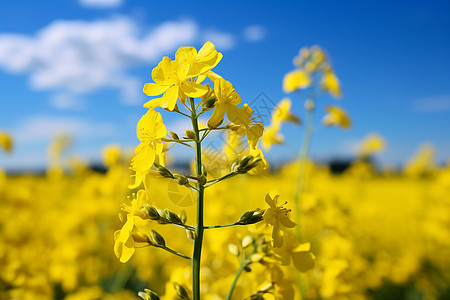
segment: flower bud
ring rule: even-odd
[[[189,181],[188,181],[187,177],[184,176],[179,174],[174,174],[174,176],[173,177],[176,182],[180,185],[187,185]]]
[[[173,138],[171,139],[179,140],[179,137],[175,132],[169,131],[169,135]]]
[[[211,109],[215,106],[215,101],[216,103],[217,99],[215,95],[214,95],[210,98],[209,98],[202,103],[202,112],[205,112]]]
[[[190,230],[186,230],[187,237],[191,242],[195,242],[195,232],[194,232]]]
[[[166,178],[174,178],[174,177],[170,171],[168,169],[161,165],[155,162],[153,165],[159,173],[162,176]]]
[[[228,245],[228,249],[231,254],[235,256],[239,256],[240,252],[239,247],[236,245],[231,243],[229,244]]]
[[[146,213],[150,219],[155,220],[159,219],[160,217],[156,208],[148,204],[144,204],[143,207],[145,209]]]
[[[194,139],[194,140],[196,139],[196,135],[195,135],[194,131],[190,130],[186,130],[185,133],[186,137],[190,139]]]
[[[171,211],[167,209],[164,210],[165,216],[165,218],[171,222],[172,223],[178,224],[182,224],[182,221],[178,215]]]
[[[245,236],[242,240],[242,246],[244,249],[248,247],[249,245],[253,243],[253,238],[249,235]]]
[[[305,108],[307,111],[311,111],[314,110],[315,106],[314,101],[310,99],[307,99],[305,102]]]
[[[165,241],[164,239],[159,233],[152,229],[151,232],[151,237],[154,243],[159,246],[165,246]]]
[[[177,283],[178,282],[174,282],[174,289],[176,290],[177,294],[180,298],[184,300],[188,300],[190,299],[188,294],[185,288]]]
[[[156,293],[151,290],[147,289],[144,289],[145,292],[140,292],[139,291],[138,296],[145,300],[160,300],[160,298]]]

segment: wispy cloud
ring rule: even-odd
[[[113,137],[117,131],[116,125],[104,122],[96,122],[70,117],[59,117],[48,115],[35,115],[24,120],[20,123],[19,127],[12,131],[12,133],[18,144],[27,144],[39,142],[48,142],[56,136],[61,133],[70,135],[80,139],[84,139],[104,137]]]
[[[422,98],[417,100],[413,102],[413,110],[418,113],[430,113],[449,112],[450,110],[450,95],[442,95],[440,96],[435,96]]]
[[[243,32],[243,36],[246,41],[251,42],[256,42],[264,40],[266,36],[266,30],[263,26],[259,25],[252,25],[245,28],[244,28]]]
[[[88,7],[97,8],[114,8],[120,6],[123,2],[123,0],[79,0],[79,3],[84,6]]]
[[[210,41],[219,49],[226,50],[230,49],[234,47],[236,43],[236,39],[235,38],[232,34],[216,30],[208,30],[204,32],[203,37],[204,42],[209,41]]]
[[[63,93],[58,93],[54,95],[50,98],[50,103],[52,107],[62,110],[79,111],[84,109],[86,104],[84,100],[83,100],[75,94],[66,92],[61,92]]]

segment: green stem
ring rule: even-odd
[[[205,185],[205,189],[206,188],[216,183],[226,179],[231,178],[237,175],[239,173],[233,172],[231,173],[230,173],[220,178],[213,180],[207,182],[207,185]]]
[[[167,251],[173,254],[188,260],[191,260],[191,257],[184,255],[173,250],[165,246],[156,246]]]
[[[308,109],[307,110],[305,129],[301,149],[299,153],[298,162],[299,163],[296,192],[294,197],[295,211],[295,216],[297,224],[296,229],[297,240],[301,240],[301,199],[302,195],[305,185],[305,180],[306,166],[309,154],[313,132],[314,126],[314,112],[315,98],[310,99],[313,103],[313,107]]]
[[[234,226],[239,225],[245,225],[247,224],[242,224],[237,222],[235,223],[227,224],[223,225],[207,226],[204,227],[204,229],[210,229],[221,228]]]
[[[192,280],[193,300],[200,300],[200,267],[202,247],[204,226],[203,221],[204,190],[204,186],[197,181],[197,222],[195,230],[195,235],[193,255],[192,262]],[[199,178],[202,174],[201,142],[199,137],[198,118],[195,108],[195,103],[193,98],[190,98],[191,110],[192,115],[191,116],[192,124],[196,139],[195,144],[195,157],[197,174],[195,175]]]
[[[242,257],[240,266],[236,274],[232,284],[228,293],[226,297],[226,300],[230,300],[231,298],[237,282],[241,274],[246,267],[252,263],[251,260],[249,260],[252,255],[257,251],[257,246],[255,245],[253,245],[253,249],[244,259],[244,253],[242,253]],[[244,251],[244,249],[241,250]]]
[[[234,290],[237,282],[240,276],[243,271],[250,263],[249,261],[242,261],[240,266],[236,274],[232,284],[228,293],[226,297],[226,300],[230,300],[232,296]]]

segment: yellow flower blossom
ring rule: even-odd
[[[288,231],[283,238],[284,239],[282,247],[274,249],[274,251],[276,254],[276,258],[280,261],[282,265],[287,266],[292,262],[295,268],[301,272],[305,272],[309,270],[314,267],[315,261],[315,256],[310,251],[311,243],[304,243],[300,244],[296,238],[293,232]]]
[[[148,170],[153,164],[157,155],[162,153],[164,148],[161,139],[168,133],[162,119],[161,114],[151,109],[146,114],[142,116],[137,125],[137,136],[141,142],[135,150],[135,155],[132,160],[131,164],[131,168],[136,171],[144,172]]]
[[[342,97],[342,93],[340,88],[340,84],[338,78],[330,68],[325,69],[325,73],[322,78],[320,83],[321,87],[324,91],[329,92],[333,97],[338,99]]]
[[[271,117],[271,123],[269,127],[265,130],[262,139],[262,145],[264,149],[270,150],[273,144],[280,144],[284,142],[284,135],[280,134],[281,126],[282,122],[291,122],[299,124],[301,123],[299,118],[294,115],[290,113],[291,101],[288,97],[284,98],[278,103],[277,108],[274,112]]]
[[[173,111],[175,108],[178,97],[183,104],[186,100],[186,96],[195,98],[204,95],[209,89],[205,86],[189,80],[196,75],[188,75],[190,68],[190,64],[180,64],[177,60],[173,61],[168,57],[163,57],[162,61],[152,70],[152,78],[155,83],[146,83],[144,86],[143,92],[149,96],[156,96],[164,93],[163,97],[153,99],[144,104],[144,107],[152,109],[159,106],[166,109]]]
[[[290,93],[296,91],[300,89],[304,89],[309,87],[311,83],[311,80],[308,74],[308,73],[303,70],[295,70],[286,74],[283,80],[283,91],[286,93]]]
[[[177,62],[181,65],[187,64],[191,66],[188,72],[188,76],[196,76],[204,74],[209,71],[213,68],[219,63],[223,56],[220,52],[217,52],[214,45],[209,41],[207,41],[198,52],[194,47],[180,47],[176,53],[175,57]]]
[[[215,107],[212,115],[208,122],[208,127],[215,127],[219,125],[223,119],[226,111],[227,117],[232,123],[242,124],[243,120],[241,110],[237,105],[237,104],[241,103],[241,99],[239,95],[233,87],[231,83],[222,78],[220,78],[214,82],[214,91],[217,99],[215,103]]]
[[[287,203],[280,205],[277,204],[279,195],[277,195],[272,199],[268,193],[265,198],[265,202],[270,206],[265,212],[263,216],[266,223],[273,227],[272,236],[273,247],[277,248],[283,246],[283,237],[280,231],[284,229],[284,227],[288,228],[292,228],[296,225],[293,221],[289,219],[288,214],[291,211],[282,206]]]
[[[326,114],[322,120],[323,124],[327,126],[339,126],[345,129],[347,129],[351,127],[351,121],[346,111],[337,106],[328,106],[325,108],[328,113]]]
[[[285,97],[278,103],[276,109],[272,115],[271,120],[273,125],[274,124],[278,124],[282,122],[290,122],[294,123],[299,124],[301,123],[299,118],[296,116],[290,113],[291,104],[292,104],[290,99],[286,97]]]
[[[10,152],[12,151],[13,143],[11,136],[4,132],[0,132],[0,148],[3,148],[6,152]]]
[[[360,144],[359,147],[359,152],[361,156],[366,157],[378,152],[380,152],[385,149],[386,145],[386,143],[382,136],[378,134],[374,133],[369,133],[363,140]]]

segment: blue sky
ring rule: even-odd
[[[283,75],[293,69],[292,60],[302,46],[319,45],[327,51],[342,85],[344,96],[339,102],[326,96],[319,100],[317,124],[312,149],[314,157],[321,160],[352,155],[358,142],[368,133],[377,132],[387,140],[388,148],[377,159],[384,164],[399,164],[411,156],[423,141],[435,145],[437,161],[442,162],[450,158],[450,18],[450,4],[446,1],[297,1],[277,3],[266,1],[216,2],[175,1],[167,2],[112,0],[77,0],[63,1],[1,0],[0,5],[0,129],[12,133],[16,142],[13,155],[0,154],[0,165],[9,170],[43,167],[47,165],[46,149],[51,139],[59,132],[71,132],[75,139],[75,145],[71,152],[89,161],[99,161],[102,146],[116,142],[131,150],[139,143],[135,135],[136,123],[145,110],[141,105],[150,99],[142,93],[142,84],[151,81],[150,72],[164,54],[173,57],[177,47],[184,45],[201,46],[205,40],[212,40],[225,56],[215,70],[232,82],[244,102],[250,103],[262,92],[275,103],[284,97],[281,87]],[[267,155],[272,162],[296,157],[303,129],[286,123],[282,128],[287,144],[274,147]],[[348,131],[332,128],[323,128],[320,124],[324,105],[338,104],[348,111],[355,125]],[[162,113],[169,129],[184,127],[172,114]],[[292,95],[293,111],[303,117],[303,98]]]

